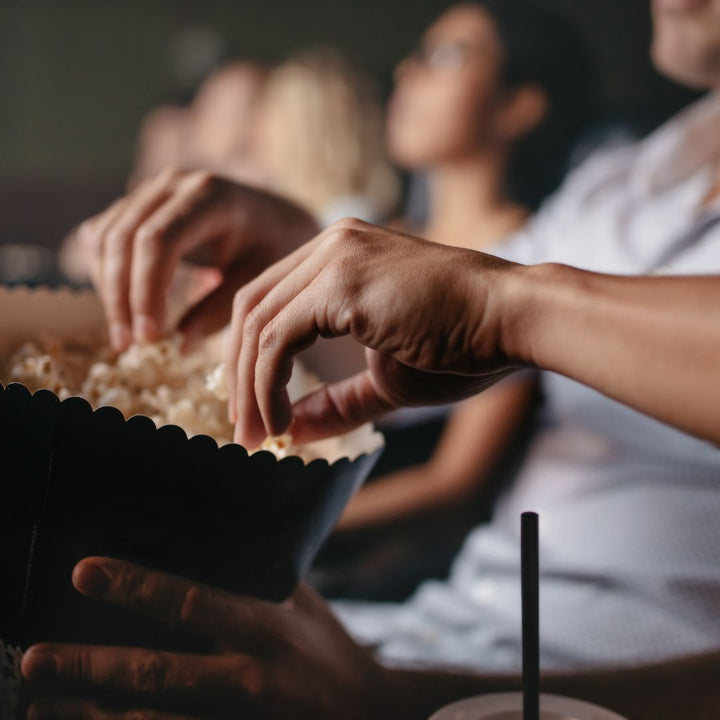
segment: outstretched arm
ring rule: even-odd
[[[585,272],[564,266],[548,265],[522,268],[510,282],[507,330],[504,346],[509,354],[522,357],[525,362],[566,375],[634,408],[696,436],[720,444],[720,277],[618,277]]]
[[[720,358],[720,321],[716,310],[720,297],[720,277],[637,278],[608,276],[558,265],[518,266],[478,252],[442,246],[355,221],[345,221],[329,229],[247,285],[236,295],[228,359],[232,419],[237,421],[236,438],[250,447],[267,434],[283,433],[291,423],[299,441],[343,431],[398,407],[455,401],[476,394],[518,367],[541,367],[569,376],[653,417],[713,442],[720,442],[720,384],[717,377]],[[345,381],[328,386],[291,407],[285,389],[294,355],[320,337],[349,334],[369,349],[367,371]]]

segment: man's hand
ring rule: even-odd
[[[129,195],[117,201],[102,213],[84,222],[78,230],[78,241],[88,262],[90,274],[104,305],[112,345],[118,351],[126,348],[132,340],[145,341],[158,339],[164,325],[166,296],[181,259],[191,258],[209,267],[215,289],[182,320],[181,328],[190,338],[207,334],[223,326],[229,320],[232,297],[236,289],[316,233],[318,228],[308,214],[296,206],[270,194],[243,186],[209,173],[168,170],[144,182]]]
[[[76,566],[72,581],[82,594],[151,616],[174,627],[198,633],[215,642],[219,650],[213,655],[187,655],[137,648],[41,644],[26,651],[21,667],[25,679],[42,687],[42,700],[31,706],[27,716],[33,720],[158,720],[243,719],[314,720],[408,720],[428,717],[438,708],[461,698],[489,692],[520,690],[520,676],[490,675],[433,670],[404,671],[384,669],[350,639],[315,592],[301,585],[290,600],[279,605],[245,598],[121,561],[89,557]],[[720,653],[716,652],[635,669],[597,670],[545,676],[542,691],[585,699],[639,720],[674,720],[679,717],[718,717],[717,677],[720,670]],[[113,706],[104,705],[98,698],[109,695]]]
[[[279,604],[250,599],[124,562],[105,558],[87,558],[77,565],[72,577],[76,589],[88,596],[148,615],[179,629],[185,629],[215,641],[222,650],[212,656],[188,655],[134,648],[46,644],[34,646],[25,654],[22,665],[23,677],[32,682],[61,689],[71,698],[39,700],[29,713],[35,719],[63,717],[75,720],[174,719],[194,717],[331,719],[344,718],[398,718],[396,703],[402,697],[393,673],[381,667],[347,635],[319,596],[302,585],[287,602]],[[125,698],[123,711],[101,707],[95,698],[104,692]]]
[[[350,219],[336,224],[239,290],[234,301],[227,361],[231,421],[236,422],[236,440],[253,448],[267,435],[281,434],[293,422],[292,433],[298,443],[343,432],[397,407],[451,402],[473,395],[511,371],[514,363],[503,347],[503,323],[509,311],[500,290],[504,279],[524,268],[477,252],[440,245]],[[349,335],[368,348],[368,370],[339,383],[325,387],[291,407],[286,390],[294,355],[314,343],[318,336],[332,337]]]

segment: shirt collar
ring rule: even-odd
[[[672,118],[649,136],[641,143],[631,180],[633,187],[643,195],[657,195],[688,178],[703,167],[712,165],[720,156],[720,90],[709,94],[691,105]]]

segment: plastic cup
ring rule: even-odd
[[[447,706],[434,713],[429,720],[523,720],[522,693],[499,693],[479,696],[460,701]],[[627,720],[611,711],[583,701],[549,694],[542,694],[540,700],[540,720]]]

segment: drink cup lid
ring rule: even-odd
[[[479,696],[460,701],[447,706],[434,713],[429,720],[523,720],[522,709],[522,693],[499,693]],[[542,694],[540,704],[541,709],[540,720],[626,720],[614,712],[583,701],[554,695]]]

